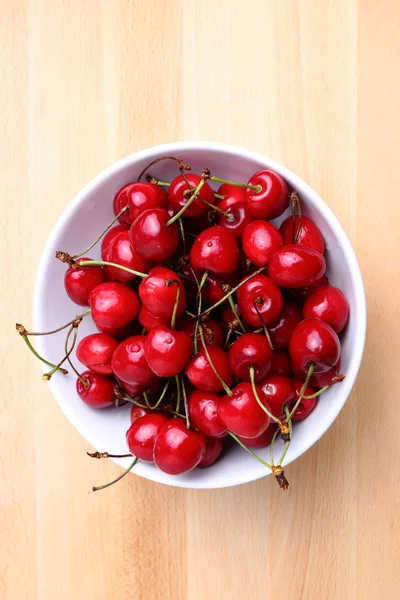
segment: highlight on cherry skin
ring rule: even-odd
[[[339,287],[331,285],[326,274],[325,243],[316,222],[302,214],[302,201],[279,174],[266,169],[253,174],[245,181],[233,181],[207,169],[195,173],[183,158],[167,156],[154,161],[110,197],[110,224],[74,256],[64,247],[55,254],[65,265],[64,285],[67,296],[77,305],[68,322],[48,332],[31,332],[18,323],[16,329],[34,355],[47,366],[43,379],[75,377],[77,397],[91,411],[100,410],[111,421],[121,406],[130,405],[126,426],[126,455],[115,455],[112,448],[87,454],[94,458],[130,457],[130,465],[115,480],[92,489],[96,491],[116,483],[142,461],[174,478],[197,468],[211,469],[237,445],[271,472],[282,489],[289,487],[284,471],[285,456],[296,433],[297,422],[307,418],[317,404],[324,401],[324,392],[345,378],[340,371],[341,337],[350,318],[348,301]],[[64,335],[63,354],[54,357],[40,356],[32,343],[36,335]],[[170,182],[157,178],[157,170],[161,161],[170,161],[177,173]],[[79,328],[84,319],[92,320],[98,332],[82,336]],[[278,227],[270,222],[288,210],[292,211]],[[98,243],[102,260],[87,258]],[[280,439],[280,453],[274,447]]]

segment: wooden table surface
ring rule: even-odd
[[[1,259],[3,346],[0,359],[2,369],[1,432],[1,492],[0,597],[7,600],[248,599],[396,599],[400,597],[399,385],[397,379],[400,356],[399,294],[400,158],[400,6],[393,0],[63,0],[0,0],[1,83],[0,87]],[[287,493],[280,491],[272,477],[242,487],[213,491],[189,491],[166,487],[132,476],[101,494],[89,493],[92,484],[112,479],[120,471],[109,461],[93,463],[84,454],[89,447],[62,414],[40,376],[40,369],[13,329],[16,321],[30,324],[33,286],[40,253],[61,212],[78,190],[105,166],[137,150],[168,141],[197,139],[227,142],[245,146],[282,162],[310,183],[335,211],[357,251],[367,290],[369,326],[365,355],[357,384],[342,414],[322,440],[287,470],[292,485]]]

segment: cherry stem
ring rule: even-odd
[[[199,331],[201,340],[206,357],[214,373],[220,382],[225,392],[228,396],[232,396],[233,394],[218,372],[214,364],[213,363],[207,348],[204,338],[203,329],[201,325],[199,325]]]
[[[143,279],[148,277],[148,274],[143,273],[118,264],[107,261],[94,261],[82,261],[73,265],[72,268],[89,267],[99,266],[101,267],[108,266],[118,268],[139,277],[143,278]]]
[[[303,399],[311,399],[315,398],[319,396],[326,391],[333,385],[331,384],[326,386],[325,386],[313,394],[311,395],[305,396],[304,394]]]
[[[86,453],[89,457],[97,459],[110,458],[127,458],[132,457],[132,454],[111,454],[107,452],[99,452],[97,451],[93,453],[86,452],[88,453]]]
[[[248,447],[233,433],[229,431],[226,432],[245,450],[258,461],[266,467],[271,470],[272,470],[272,466],[268,463],[263,460]]]
[[[186,256],[186,239],[183,224],[182,218],[179,218],[178,221],[180,231],[182,239],[183,247],[183,256]]]
[[[234,329],[230,328],[228,328],[228,329],[224,345],[224,349],[226,350],[229,344],[230,338]]]
[[[42,379],[47,381],[51,379],[52,376],[66,360],[68,360],[69,356],[72,352],[75,346],[76,341],[77,337],[77,327],[72,325],[66,337],[65,347],[67,347],[68,342],[70,337],[73,332],[74,336],[70,350],[66,350],[66,353],[64,357],[58,364],[54,366],[52,370],[42,376]],[[84,384],[86,388],[88,384]]]
[[[171,321],[171,329],[174,330],[175,328],[177,311],[179,303],[181,292],[179,281],[177,287],[177,292],[172,314]]]
[[[262,324],[262,331],[263,331],[271,349],[271,350],[275,350],[268,330],[264,320],[261,313],[258,308],[257,303],[255,301],[253,305]],[[259,330],[256,331],[259,332]]]
[[[91,488],[93,492],[101,490],[111,486],[119,481],[132,470],[133,467],[135,466],[139,459],[136,456],[128,468],[124,470],[122,474],[121,474],[116,478],[110,482],[101,486]]]
[[[193,342],[194,350],[194,354],[196,355],[198,351],[198,331],[200,320],[199,316],[201,312],[202,304],[202,293],[201,291],[204,286],[208,276],[208,271],[205,271],[202,276],[200,284],[197,277],[195,271],[191,268],[192,273],[194,277],[198,288],[197,297],[198,306],[197,309],[197,314],[194,333],[194,338]]]
[[[191,197],[190,198],[182,208],[166,223],[168,227],[172,224],[182,216],[186,210],[192,203],[195,200],[199,193],[201,189],[204,185],[206,180],[203,177],[195,189]]]
[[[255,371],[254,367],[250,366],[249,368],[249,372],[252,389],[252,390],[257,402],[264,412],[268,415],[270,419],[278,423],[281,421],[271,413],[264,405],[258,395],[255,382]]]
[[[304,396],[305,391],[315,368],[315,364],[313,363],[309,366],[308,372],[306,378],[302,387],[299,394],[299,397],[289,415],[289,419],[291,420],[302,400]],[[287,421],[287,419],[284,420]]]
[[[302,226],[302,216],[301,205],[299,197],[296,191],[292,191],[290,198],[291,202],[292,218],[292,243],[295,244],[297,243],[301,232]],[[298,223],[297,230],[295,230],[296,216],[296,211],[297,209]]]
[[[89,388],[89,382],[81,376],[81,375],[77,370],[70,359],[70,355],[76,343],[78,331],[78,325],[73,325],[67,334],[65,341],[65,345],[64,347],[68,362],[77,377],[85,388]],[[71,335],[72,331],[74,332],[74,336],[72,344],[72,347],[70,351],[68,351],[68,342]]]
[[[178,375],[176,375],[175,378],[176,385],[177,391],[177,397],[175,411],[177,413],[179,413],[181,401],[181,391],[180,380]]]
[[[158,399],[155,405],[154,406],[148,405],[148,409],[149,408],[152,410],[158,408],[165,396],[167,392],[168,388],[170,384],[171,379],[168,379],[163,389],[161,394]]]
[[[283,450],[281,455],[279,458],[276,466],[282,466],[283,461],[286,455],[290,445],[292,437],[292,422],[290,418],[289,410],[288,410],[287,406],[284,407],[286,418],[286,420],[289,426],[289,441],[285,442]]]
[[[147,392],[144,389],[142,393],[145,401],[146,405],[147,408],[152,409],[151,405],[150,404]]]
[[[168,187],[172,184],[169,182],[162,181],[154,177],[149,174],[147,174],[146,177],[147,181],[150,183],[157,185],[161,187]]]
[[[191,187],[188,181],[185,182],[189,185],[189,188],[183,192],[184,197],[188,197],[190,194],[190,193],[194,188]],[[225,199],[226,195],[219,194],[214,192],[214,197],[221,200]],[[212,208],[217,208],[216,206],[206,201],[205,199],[201,198],[200,198],[204,203],[208,205]]]
[[[128,206],[125,206],[112,220],[102,232],[95,240],[92,244],[91,244],[84,250],[78,254],[71,256],[71,259],[77,259],[83,256],[91,250],[100,240],[114,224],[128,209]]]
[[[252,278],[257,275],[265,271],[267,267],[262,267],[241,281],[238,285],[234,287],[224,296],[212,306],[199,315],[200,316],[206,315],[216,308],[224,302],[243,285]]]
[[[155,164],[156,164],[165,160],[172,160],[177,162],[178,163],[178,167],[180,171],[185,170],[191,171],[191,167],[190,166],[185,164],[182,160],[176,157],[170,156],[164,156],[158,158],[154,160],[145,167],[140,174],[137,180],[138,180],[139,183],[141,178],[148,169]]]
[[[183,397],[185,414],[186,422],[186,428],[190,430],[190,422],[187,397],[186,391],[185,384],[183,380],[181,380],[182,388],[182,393]]]
[[[209,176],[210,180],[224,184],[226,184],[238,187],[250,189],[258,193],[262,191],[262,186],[260,185],[256,185],[256,186],[248,184],[245,184],[228,180],[213,176]]]
[[[199,195],[199,199],[211,209],[223,215],[227,218],[231,220],[233,220],[234,216],[230,213],[227,212],[223,210],[219,207],[209,202]],[[183,197],[187,197],[192,193],[193,189],[194,188],[189,188],[183,192]],[[222,199],[225,197],[223,196],[218,194],[214,194],[214,196]]]
[[[61,368],[60,365],[55,365],[55,364],[48,361],[40,355],[32,345],[29,339],[28,339],[27,335],[23,335],[21,334],[24,341],[28,347],[30,351],[34,354],[34,356],[42,362],[50,367],[54,370],[58,370],[64,374],[65,375],[69,372],[65,369]]]
[[[16,328],[20,335],[25,336],[34,336],[51,335],[59,332],[68,327],[72,325],[78,325],[84,317],[91,313],[91,309],[87,309],[83,314],[77,316],[73,319],[64,325],[56,329],[45,332],[30,332],[26,330],[24,326],[20,324],[16,324]]]
[[[235,317],[243,333],[246,333],[246,330],[241,320],[234,302],[232,296],[229,296],[228,300]]]
[[[280,430],[279,427],[277,427],[272,438],[270,446],[270,459],[271,465],[274,465],[274,453],[273,451],[275,442],[278,434]]]

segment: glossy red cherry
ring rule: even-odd
[[[87,336],[80,341],[76,350],[76,355],[79,361],[92,371],[101,374],[112,374],[111,360],[114,350],[118,345],[118,341],[109,335],[101,333],[95,333]]]
[[[116,235],[124,231],[129,231],[129,226],[126,224],[118,224],[110,229],[104,236],[102,240],[101,247],[101,256],[102,260],[107,261],[109,260],[109,255],[108,253],[110,245],[114,239]]]
[[[216,322],[210,319],[202,323],[204,337],[207,344],[215,346],[222,346],[224,343],[224,333],[222,327]],[[191,317],[183,317],[179,325],[179,329],[188,333],[193,339],[196,327],[196,319]],[[198,347],[201,347],[201,337],[199,331],[197,333],[198,343]]]
[[[281,215],[289,207],[289,197],[287,185],[284,179],[276,173],[270,170],[261,170],[253,175],[247,183],[254,186],[261,186],[261,191],[258,192],[250,189],[245,189],[245,204],[249,213],[253,218],[271,220]]]
[[[105,275],[102,267],[95,266],[93,267],[71,267],[66,270],[64,278],[64,283],[65,289],[69,297],[77,304],[83,306],[87,306],[89,303],[89,295],[94,288],[105,280]],[[83,261],[89,261],[93,259],[83,257],[77,260],[76,263]]]
[[[171,205],[177,213],[182,207],[186,205],[191,196],[191,193],[184,194],[190,189],[182,175],[178,175],[171,183],[168,189],[168,194]],[[200,198],[204,198],[209,204],[214,204],[214,193],[209,184],[205,182],[198,195],[188,207],[185,211],[182,216],[187,217],[197,217],[209,211],[209,208],[205,202]],[[202,179],[199,175],[192,173],[187,173],[185,177],[193,190],[198,186]]]
[[[297,325],[293,332],[289,346],[289,352],[293,367],[300,369],[303,373],[307,373],[312,363],[315,367],[313,372],[318,373],[324,372],[336,365],[339,359],[341,347],[339,338],[331,326],[319,319],[311,318],[304,320]]]
[[[315,407],[317,402],[317,398],[310,398],[312,399],[303,398],[291,419],[294,421],[298,421],[302,420],[308,416],[312,412]],[[295,396],[293,400],[288,403],[288,408],[290,412],[292,410],[299,397],[301,389],[304,383],[304,382],[292,378],[292,386],[295,392]],[[313,395],[315,393],[315,389],[311,386],[307,386],[304,395],[305,396]]]
[[[170,419],[164,414],[160,412],[152,412],[147,414],[134,421],[126,433],[126,440],[129,451],[135,456],[144,461],[153,462],[154,445],[158,435],[163,427]]]
[[[274,375],[289,376],[291,373],[291,369],[290,358],[287,352],[282,350],[274,350],[271,360],[271,366],[270,375]]]
[[[186,374],[191,383],[197,388],[204,391],[213,392],[218,392],[223,391],[223,386],[211,366],[209,362],[203,347],[199,352],[190,362],[186,370]],[[227,386],[231,385],[233,381],[233,375],[229,363],[228,356],[221,348],[214,346],[207,346],[207,350],[211,360],[216,370]]]
[[[168,197],[165,191],[159,186],[155,184],[144,182],[134,182],[123,186],[116,194],[113,203],[114,214],[117,215],[124,207],[129,206],[128,210],[119,218],[119,221],[130,225],[136,218],[140,214],[145,210],[157,208],[167,208],[168,204]]]
[[[221,454],[223,447],[223,440],[220,438],[206,438],[206,445],[203,457],[197,466],[200,468],[204,468],[210,466],[215,463]]]
[[[135,291],[118,282],[106,282],[98,285],[93,289],[89,297],[89,304],[91,308],[91,315],[95,324],[105,332],[109,332],[125,326],[135,319],[139,309],[139,300]]]
[[[250,383],[241,383],[232,389],[232,396],[227,395],[222,398],[218,406],[218,416],[228,430],[235,434],[244,438],[255,438],[265,431],[270,422],[270,418],[262,409],[259,405],[253,393],[252,387]],[[260,387],[256,387],[259,398],[266,408],[269,409],[267,401]]]
[[[324,255],[325,245],[321,233],[315,222],[303,215],[301,223],[301,231],[296,243],[312,248],[318,252]],[[293,220],[291,216],[285,219],[282,223],[279,230],[282,236],[283,244],[289,245],[293,243]],[[299,224],[299,219],[296,215],[295,219],[294,232],[296,234]]]
[[[284,349],[288,348],[290,339],[294,329],[299,322],[303,319],[301,308],[293,301],[286,299],[283,302],[282,310],[278,319],[269,325],[268,330],[272,343],[275,349]]]
[[[155,463],[160,470],[171,475],[181,475],[195,468],[200,462],[204,455],[206,446],[206,442],[203,435],[195,431],[187,429],[184,419],[176,418],[167,422],[158,434],[155,444],[153,457]]]
[[[116,383],[114,378],[109,375],[104,375],[85,370],[81,375],[82,379],[89,384],[87,388],[78,377],[76,383],[76,389],[79,396],[84,403],[95,408],[104,408],[113,405],[115,398],[114,390]]]
[[[224,227],[233,233],[233,234],[238,241],[241,241],[244,232],[247,226],[251,223],[252,219],[243,203],[236,203],[224,209],[228,216],[221,214],[219,216],[219,225]]]
[[[114,352],[112,359],[112,367],[114,375],[119,379],[130,384],[140,384],[146,386],[155,379],[155,375],[148,364],[145,353],[146,336],[136,335],[128,338],[120,343]]]
[[[188,399],[188,407],[191,424],[202,433],[206,436],[219,438],[226,435],[226,428],[219,418],[218,415],[218,407],[221,397],[214,393],[198,390],[194,390],[190,395]]]
[[[218,200],[217,205],[221,210],[225,210],[231,206],[237,203],[244,203],[245,197],[245,192],[244,188],[237,186],[225,183],[220,186],[218,190],[218,194],[224,196],[224,198]]]
[[[230,348],[228,354],[230,367],[235,375],[242,381],[250,381],[250,367],[254,367],[254,378],[256,382],[260,382],[268,375],[271,365],[272,350],[265,335],[254,333],[247,333],[240,336],[233,344]]]
[[[130,416],[131,423],[133,423],[143,416],[150,414],[153,412],[151,409],[144,408],[137,405],[133,405],[131,409]]]
[[[318,373],[313,373],[310,379],[310,386],[316,388],[321,388],[332,384],[333,378],[340,374],[340,365],[341,361],[339,357],[339,359],[335,366],[331,368],[324,372]],[[300,380],[305,380],[306,375],[294,362],[292,365],[292,370],[295,377]]]
[[[191,337],[186,331],[176,331],[162,325],[156,327],[151,330],[147,337],[145,348],[145,353],[148,364],[155,374],[161,377],[172,377],[180,373],[185,368],[191,357],[193,346]]]
[[[256,220],[247,225],[243,233],[243,251],[249,260],[258,267],[262,267],[267,265],[272,257],[282,245],[282,237],[278,229],[268,222],[261,220]]]
[[[130,234],[128,230],[121,232],[115,236],[108,249],[108,261],[115,263],[136,271],[143,273],[147,273],[149,266],[149,262],[137,253],[130,241]],[[115,267],[108,266],[107,268],[109,276],[115,281],[120,281],[124,283],[131,281],[137,277],[136,275]]]
[[[249,448],[263,448],[271,444],[271,442],[277,428],[276,424],[270,424],[265,431],[258,436],[254,438],[249,439],[238,436],[241,441]]]
[[[163,380],[157,377],[156,377],[147,384],[131,383],[124,382],[123,380],[119,380],[119,385],[127,394],[133,398],[143,398],[143,391],[145,391],[149,399],[158,398],[161,386]]]
[[[149,332],[157,326],[162,325],[169,326],[171,322],[171,317],[161,317],[153,314],[146,306],[142,304],[140,308],[138,316],[138,320],[141,325],[145,329]]]
[[[243,317],[248,324],[258,328],[262,323],[258,313],[260,313],[265,325],[273,323],[279,316],[282,309],[282,295],[278,286],[268,277],[262,274],[259,274],[254,276],[241,286],[237,291],[237,299]]]
[[[323,255],[311,248],[297,244],[292,244],[283,247],[277,251],[270,261],[268,269],[268,273],[272,280],[278,285],[285,288],[302,288],[314,284],[324,275],[326,267],[326,263]]]
[[[238,283],[239,279],[237,274],[233,273],[229,275],[218,277],[210,273],[207,278],[205,283],[202,289],[202,297],[205,302],[212,305],[219,301],[225,296],[227,292],[222,287],[226,285],[233,287]],[[201,274],[200,277],[201,280]]]
[[[136,334],[141,333],[138,327],[138,321],[134,320],[124,326],[118,327],[103,327],[96,325],[98,330],[102,333],[108,334],[114,338],[119,341]]]
[[[228,275],[233,273],[236,269],[239,263],[240,254],[238,245],[235,236],[225,228],[220,226],[213,226],[201,232],[195,240],[190,253],[190,263],[195,271],[209,271],[217,275]]]
[[[186,293],[183,285],[178,275],[166,267],[158,266],[150,270],[148,276],[141,283],[139,287],[139,295],[142,302],[152,313],[163,318],[171,318],[173,311],[177,295],[177,287],[180,286],[180,296],[176,316],[182,315],[186,307]]]
[[[136,252],[149,261],[158,262],[164,261],[171,257],[175,252],[178,246],[179,240],[179,233],[175,223],[168,225],[170,217],[166,209],[161,208],[152,209],[146,210],[139,215],[132,224],[130,231],[130,241]]]
[[[336,287],[327,285],[317,288],[306,300],[303,309],[303,314],[305,318],[319,318],[326,322],[338,333],[343,330],[347,323],[349,312],[349,305],[342,291]]]
[[[277,375],[269,376],[265,381],[263,381],[260,385],[266,397],[272,413],[275,417],[281,419],[285,417],[284,406],[286,404],[296,396],[292,384],[293,379]]]

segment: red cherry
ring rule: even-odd
[[[125,326],[135,319],[139,309],[139,301],[136,292],[119,282],[106,282],[98,285],[93,289],[89,297],[89,304],[91,308],[91,313],[94,323],[105,332],[109,332],[116,330]]]
[[[260,386],[266,397],[272,413],[276,418],[281,419],[285,417],[284,406],[286,404],[296,396],[292,384],[292,378],[284,377],[278,375],[274,375],[267,378]]]
[[[108,260],[112,262],[142,273],[147,273],[149,266],[148,261],[138,254],[130,242],[130,233],[126,230],[116,235],[110,245],[108,251]],[[128,282],[136,278],[137,276],[121,269],[120,268],[107,266],[108,273],[112,280],[120,281],[124,283]]]
[[[197,388],[204,391],[213,392],[218,392],[223,391],[223,386],[213,370],[209,362],[203,347],[196,356],[192,358],[186,370],[186,374],[191,383]],[[230,368],[227,354],[221,348],[213,346],[207,346],[207,350],[211,360],[216,370],[227,386],[231,385],[233,381],[233,375]]]
[[[243,203],[235,203],[224,210],[229,216],[222,214],[219,215],[219,225],[224,227],[233,233],[233,234],[238,241],[241,241],[244,232],[247,226],[251,223],[252,219]]]
[[[165,191],[159,186],[155,184],[144,182],[134,182],[124,185],[116,194],[113,203],[114,214],[117,215],[124,207],[129,206],[128,210],[119,218],[119,221],[131,225],[138,215],[147,210],[157,208],[167,208],[168,204],[168,197]]]
[[[147,337],[145,349],[145,353],[148,364],[155,374],[161,377],[172,377],[180,373],[186,366],[191,357],[193,345],[190,335],[184,331],[176,331],[163,326],[159,326],[152,329]]]
[[[316,224],[312,220],[305,216],[302,216],[301,227],[301,231],[296,243],[312,248],[323,255],[325,250],[325,245],[320,231]],[[283,244],[288,245],[293,244],[293,220],[291,216],[285,219],[282,223],[279,230],[282,236]],[[296,215],[294,229],[295,235],[299,225],[299,219]]]
[[[333,367],[324,372],[320,373],[313,373],[310,379],[310,385],[315,388],[321,388],[332,384],[332,379],[340,373],[340,365],[341,361],[339,357],[337,364]],[[306,375],[296,364],[292,364],[293,373],[296,378],[300,380],[305,380]]]
[[[302,420],[308,416],[312,412],[315,407],[317,402],[317,398],[310,398],[312,399],[303,398],[291,419],[294,421],[298,421]],[[290,412],[292,410],[299,397],[301,389],[304,383],[304,382],[292,378],[292,386],[295,393],[295,397],[292,401],[288,403],[288,408]],[[303,396],[313,395],[315,393],[315,389],[310,386],[307,386]]]
[[[285,288],[302,288],[314,284],[324,275],[326,267],[326,263],[323,255],[311,248],[297,244],[292,244],[283,247],[277,251],[270,261],[268,269],[269,276],[278,285]]]
[[[130,396],[133,398],[138,397],[141,393],[146,387],[146,386],[142,384],[134,383],[130,384],[121,380],[119,382],[120,387]]]
[[[222,286],[227,285],[231,287],[236,286],[239,280],[238,275],[234,273],[220,277],[216,277],[216,276],[210,273],[207,278],[203,288],[202,289],[202,297],[204,301],[211,305],[215,304],[225,296],[227,292],[223,290]]]
[[[250,376],[249,371],[250,367],[254,367],[254,378],[257,383],[263,380],[269,373],[271,364],[272,350],[265,336],[261,334],[253,333],[248,333],[239,337],[230,348],[228,353],[230,366],[234,374],[242,381],[250,381]]]
[[[164,261],[171,257],[177,249],[179,241],[179,235],[177,227],[175,223],[168,225],[170,217],[166,209],[161,208],[147,210],[141,213],[132,224],[130,231],[130,240],[132,245],[136,252],[146,259],[155,262]]]
[[[149,399],[154,397],[158,395],[160,390],[162,380],[156,376],[149,384],[129,383],[125,382],[121,379],[119,382],[120,387],[130,396],[133,398],[143,398],[143,391],[145,391]]]
[[[207,344],[215,346],[222,346],[224,343],[224,335],[222,327],[216,322],[210,319],[202,323],[205,340]],[[179,323],[180,330],[185,331],[192,337],[194,337],[196,326],[196,318],[188,317],[187,318],[183,317],[183,320]],[[199,331],[197,334],[199,348],[201,343],[201,337]]]
[[[151,409],[144,408],[136,405],[133,405],[131,409],[130,416],[131,423],[133,423],[143,416],[150,414],[153,412]]]
[[[252,439],[244,438],[238,436],[241,441],[249,448],[263,448],[271,444],[271,442],[277,428],[275,424],[270,424],[265,431],[258,436]]]
[[[134,421],[126,433],[126,440],[129,451],[135,456],[144,461],[153,462],[153,455],[155,442],[162,428],[170,419],[164,414],[160,412],[156,412],[152,412],[141,417]]]
[[[168,194],[171,205],[177,213],[182,207],[186,205],[191,196],[191,194],[184,195],[190,189],[182,175],[178,175],[171,183],[168,189]],[[197,217],[209,211],[209,208],[206,203],[202,201],[201,197],[210,204],[214,204],[214,193],[209,184],[205,182],[200,191],[199,194],[188,207],[185,211],[182,216],[187,217]],[[192,173],[187,173],[185,177],[193,190],[198,186],[202,179],[199,175]]]
[[[124,231],[129,231],[129,228],[127,224],[118,224],[110,229],[104,236],[102,240],[101,247],[101,257],[103,261],[109,260],[109,256],[108,252],[111,244],[115,237],[120,233]]]
[[[158,266],[150,270],[147,278],[143,279],[139,287],[139,295],[142,302],[152,313],[163,318],[171,318],[173,311],[177,295],[177,286],[180,285],[180,296],[176,316],[182,315],[186,307],[186,293],[181,280],[178,275],[166,267]]]
[[[220,401],[218,408],[218,415],[220,419],[224,424],[228,431],[245,438],[255,438],[265,431],[270,422],[270,418],[262,409],[259,405],[253,393],[252,387],[250,383],[241,383],[232,389],[232,396],[224,396]],[[269,409],[267,401],[260,387],[256,386],[257,393],[264,406]]]
[[[138,320],[141,325],[145,329],[149,332],[157,326],[162,325],[169,326],[171,321],[171,317],[161,317],[153,314],[146,306],[142,304],[138,316]]]
[[[267,265],[272,257],[282,245],[282,237],[278,229],[268,222],[261,220],[256,220],[247,225],[243,233],[243,251],[249,260],[258,267],[262,267]]]
[[[223,440],[220,438],[206,438],[206,445],[203,457],[197,466],[200,468],[204,468],[210,466],[216,462],[220,455],[222,451],[223,447]]]
[[[289,207],[289,198],[288,189],[285,181],[281,176],[274,172],[269,170],[261,170],[253,175],[248,182],[248,185],[259,186],[263,189],[259,192],[249,189],[245,189],[245,204],[249,213],[253,218],[271,220],[281,215]]]
[[[276,375],[289,376],[291,373],[290,357],[286,351],[274,350],[271,360],[271,366],[270,375]]]
[[[254,276],[241,286],[237,291],[237,299],[243,317],[248,324],[258,328],[262,324],[258,313],[261,314],[264,324],[268,325],[274,322],[279,316],[282,309],[282,295],[277,285],[268,277],[262,274],[259,274]]]
[[[235,236],[225,228],[220,226],[215,226],[207,228],[199,234],[194,243],[190,252],[190,263],[195,271],[209,271],[217,275],[230,275],[235,271],[239,263],[240,254],[238,245]]]
[[[97,325],[97,329],[102,333],[108,334],[114,338],[119,341],[136,334],[141,333],[138,327],[138,322],[135,320],[124,326],[115,328],[111,327],[101,327]]]
[[[184,420],[180,418],[176,418],[168,421],[163,427],[159,433],[155,442],[153,458],[156,465],[160,470],[171,475],[178,475],[186,473],[196,467],[200,462],[204,455],[206,444],[204,436],[196,431],[188,430]]]
[[[314,372],[319,373],[324,372],[336,365],[339,359],[341,347],[339,338],[331,326],[319,319],[311,318],[304,320],[297,325],[293,332],[289,346],[289,352],[293,367],[300,369],[303,373],[307,373],[311,364],[315,365]]]
[[[278,319],[269,325],[268,330],[273,345],[275,349],[284,349],[288,348],[290,339],[294,329],[298,323],[302,320],[302,310],[295,302],[285,299],[283,302],[282,310]]]
[[[188,407],[191,424],[203,434],[211,438],[218,438],[226,435],[226,428],[220,420],[218,416],[218,407],[221,397],[216,394],[209,392],[197,390],[194,390],[188,398]]]
[[[217,204],[218,208],[225,211],[231,206],[237,203],[244,203],[245,199],[245,192],[244,188],[237,186],[225,183],[220,186],[217,193],[225,198],[218,200]]]
[[[113,405],[115,398],[114,390],[116,383],[114,378],[109,375],[104,375],[85,370],[81,375],[82,379],[89,384],[87,388],[78,377],[76,383],[76,389],[79,396],[87,405],[96,408],[104,408]]]
[[[109,335],[101,333],[95,333],[87,336],[80,341],[76,350],[76,355],[79,361],[92,371],[101,374],[112,374],[111,361],[112,355],[115,349],[118,345],[118,341]]]
[[[112,367],[114,375],[119,379],[125,382],[132,384],[136,383],[146,386],[152,382],[155,378],[154,372],[151,369],[146,360],[145,351],[146,336],[136,335],[128,338],[120,343],[114,352],[112,359]]]
[[[66,270],[64,278],[64,283],[65,289],[69,297],[77,304],[83,306],[87,306],[89,303],[89,296],[92,290],[98,285],[104,282],[105,276],[102,267],[95,266],[93,267],[71,267]],[[93,259],[83,257],[77,260],[76,263],[80,263],[82,261],[89,261]]]
[[[303,309],[303,314],[306,319],[312,317],[319,318],[326,322],[338,333],[344,329],[348,321],[349,307],[347,300],[341,290],[333,286],[327,285],[317,288],[306,300]]]

